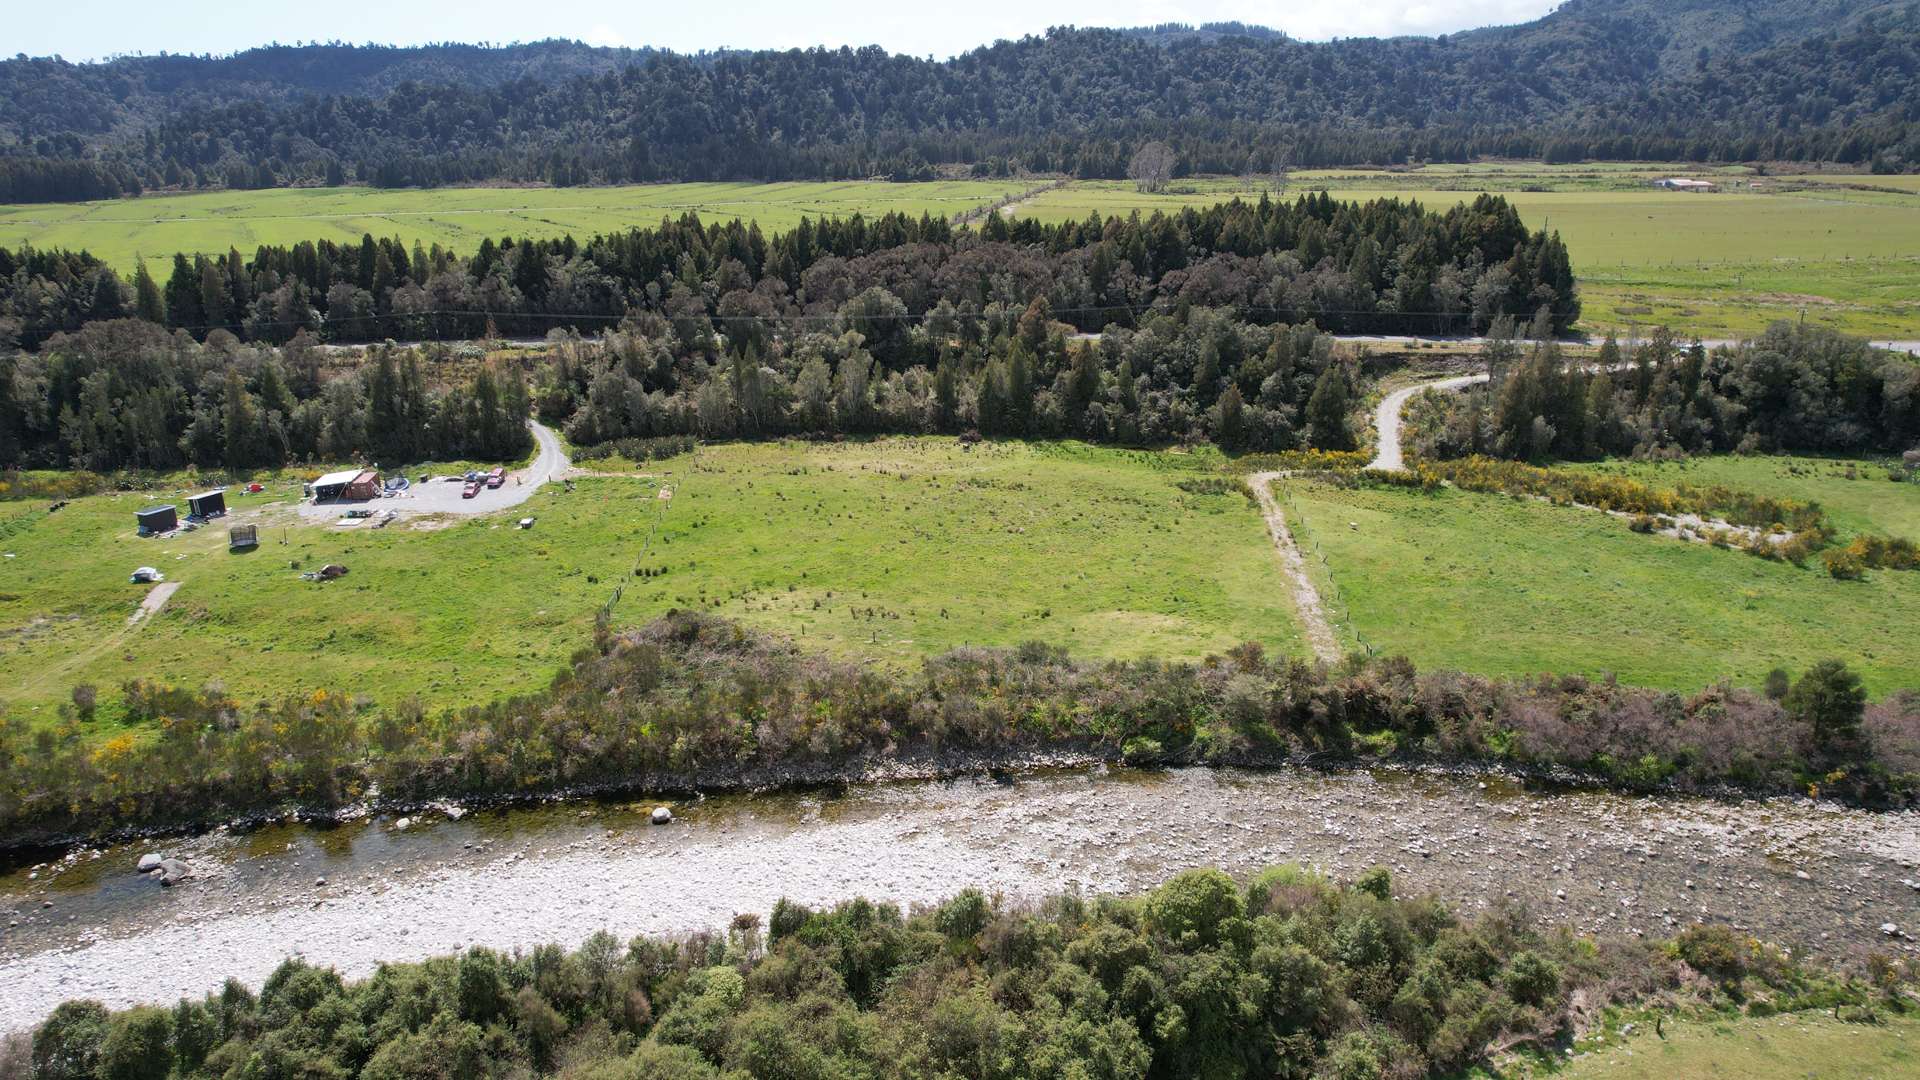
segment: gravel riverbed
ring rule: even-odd
[[[1192,769],[1152,772],[1098,769],[991,778],[852,786],[836,794],[788,793],[676,802],[671,825],[648,825],[649,804],[579,804],[451,816],[437,811],[322,829],[288,826],[89,851],[0,877],[0,1031],[27,1028],[67,997],[92,997],[117,1007],[211,992],[231,975],[255,987],[289,955],[363,977],[382,961],[414,960],[479,944],[510,950],[552,941],[571,945],[602,928],[624,937],[719,928],[736,912],[766,912],[782,895],[817,906],[858,895],[907,904],[932,902],[970,884],[1020,900],[1071,886],[1097,892],[1134,892],[1188,866],[1217,865],[1241,875],[1275,863],[1300,862],[1343,878],[1385,864],[1402,892],[1433,891],[1467,912],[1507,899],[1582,931],[1667,936],[1691,921],[1717,920],[1831,959],[1854,959],[1873,949],[1919,954],[1920,814],[1851,810],[1794,799],[1731,802],[1524,790],[1510,780],[1376,770],[1339,773]],[[193,867],[193,879],[167,890],[133,873],[139,855],[160,849]]]

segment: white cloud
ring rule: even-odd
[[[1231,0],[1209,5],[1211,18],[1225,18],[1271,26],[1303,39],[1322,40],[1332,37],[1384,36],[1443,33],[1482,26],[1511,24],[1537,18],[1559,5],[1560,0],[1415,0],[1409,3],[1386,0],[1299,0],[1283,6],[1252,0]]]
[[[926,21],[917,10],[900,7],[895,0],[840,0],[839,7],[863,13],[863,18],[818,20],[816,8],[794,8],[809,13],[804,22],[791,22],[769,7],[765,18],[752,22],[764,34],[789,39],[811,35],[836,44],[877,42],[895,51],[946,56],[1001,38],[1012,38],[1053,25],[1131,27],[1173,22],[1196,23],[1234,21],[1276,28],[1300,40],[1321,41],[1331,38],[1433,35],[1492,25],[1504,25],[1534,20],[1558,6],[1563,0],[1290,0],[1284,4],[1268,0],[1060,0],[1041,6],[1025,0],[976,0],[968,26],[961,28]],[[735,0],[754,6],[767,0]]]
[[[597,23],[583,35],[581,40],[590,45],[606,47],[621,47],[627,44],[623,35],[612,27],[605,23]]]

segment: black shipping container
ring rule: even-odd
[[[204,518],[210,518],[226,513],[223,491],[212,491],[188,497],[189,514]]]
[[[163,505],[135,512],[138,526],[145,531],[155,533],[172,531],[178,526],[178,519],[176,507],[172,505]]]

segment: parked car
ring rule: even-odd
[[[496,467],[488,473],[486,479],[486,487],[494,489],[500,488],[503,485],[506,473],[503,467]]]
[[[481,489],[481,483],[477,482],[470,482],[463,488],[462,495],[462,499],[470,499],[475,497]]]

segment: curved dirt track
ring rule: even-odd
[[[1402,412],[1406,403],[1414,396],[1428,389],[1451,390],[1474,384],[1488,381],[1489,376],[1484,373],[1427,381],[1394,391],[1386,396],[1377,406],[1375,414],[1375,426],[1377,434],[1377,453],[1367,468],[1386,471],[1399,471],[1405,468],[1401,439]]]
[[[1258,500],[1263,517],[1290,582],[1294,605],[1314,657],[1332,664],[1342,658],[1340,646],[1316,587],[1308,573],[1306,563],[1270,486],[1288,474],[1280,470],[1250,474],[1246,479]],[[1367,468],[1395,472],[1405,468],[1400,438],[1403,406],[1416,394],[1427,389],[1450,390],[1488,380],[1485,373],[1430,380],[1394,391],[1382,400],[1375,413],[1378,446],[1376,455]]]
[[[1338,641],[1326,616],[1316,587],[1307,573],[1304,559],[1285,520],[1284,515],[1271,490],[1271,484],[1287,474],[1280,472],[1262,472],[1253,474],[1247,479],[1259,502],[1262,514],[1290,581],[1295,608],[1314,656],[1327,663],[1337,662],[1341,657]]]

